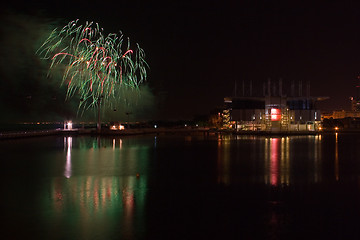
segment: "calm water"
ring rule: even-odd
[[[85,137],[49,137],[0,141],[1,161],[1,239],[8,239],[227,239],[360,239],[360,135],[350,134],[330,134],[315,136],[267,137],[214,135],[146,136],[107,138]]]

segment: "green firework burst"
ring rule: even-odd
[[[138,89],[140,84],[146,81],[148,65],[145,60],[145,52],[137,43],[135,50],[131,49],[129,37],[124,40],[123,34],[109,34],[105,36],[101,27],[96,23],[88,22],[84,25],[78,25],[78,20],[70,22],[61,29],[54,29],[36,53],[43,58],[51,61],[49,71],[59,68],[63,72],[62,83],[67,85],[67,99],[78,93],[80,97],[79,109],[84,110],[99,105],[99,98],[105,104],[111,105],[111,103],[121,97],[121,93],[126,89]]]

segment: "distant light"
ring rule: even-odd
[[[155,123],[154,128],[157,128],[157,125]]]
[[[340,129],[337,127],[334,128],[336,132],[338,130]]]
[[[187,127],[187,124],[184,124],[185,127]]]
[[[124,130],[125,129],[124,125],[119,124],[119,125],[114,124],[114,126],[113,124],[110,128],[110,130]]]
[[[72,121],[68,121],[67,124],[67,129],[70,130],[72,129]]]
[[[198,124],[196,124],[196,127],[198,127]]]

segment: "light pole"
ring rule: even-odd
[[[128,130],[130,125],[129,124],[129,115],[133,113],[130,112],[126,112],[125,114],[127,115],[127,126]]]
[[[100,133],[101,131],[101,100],[103,97],[104,96],[99,96],[97,102],[98,106],[98,110],[97,123],[97,132]]]

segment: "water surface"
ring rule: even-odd
[[[76,137],[48,137],[0,141],[2,171],[1,175],[3,234],[7,239],[31,238],[44,239],[247,239],[359,239],[360,183],[360,135],[350,134],[334,134],[310,136],[271,137],[257,136],[201,135],[153,135],[116,138]]]

